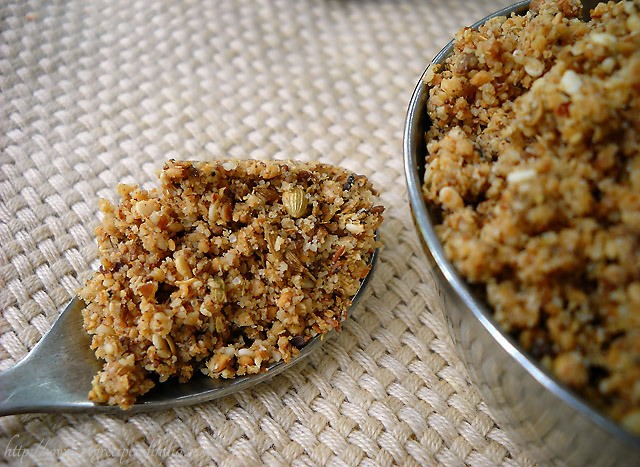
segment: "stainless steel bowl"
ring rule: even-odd
[[[405,172],[413,218],[425,252],[430,263],[443,310],[447,316],[451,331],[472,378],[501,428],[507,431],[540,464],[579,465],[640,465],[640,438],[632,435],[593,409],[585,402],[560,384],[497,325],[486,305],[473,295],[472,291],[447,260],[433,227],[433,216],[421,192],[426,152],[425,132],[430,123],[426,110],[429,89],[424,80],[428,67],[420,79],[411,99],[404,131],[404,152]],[[495,16],[526,13],[530,2],[522,1],[488,16],[471,27],[477,27]],[[453,51],[453,40],[439,52],[429,66],[443,62]],[[586,10],[598,2],[584,2]]]

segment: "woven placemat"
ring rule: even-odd
[[[99,197],[113,199],[118,181],[153,186],[156,172],[166,159],[269,158],[320,161],[339,165],[371,177],[387,210],[381,232],[385,245],[367,297],[349,322],[306,362],[264,384],[226,399],[160,413],[124,416],[36,415],[11,416],[0,419],[0,458],[9,463],[79,465],[128,463],[150,465],[257,465],[356,465],[531,465],[526,455],[493,420],[459,360],[434,296],[430,275],[410,218],[402,165],[402,130],[409,97],[426,63],[458,29],[507,4],[509,0],[435,0],[391,1],[375,0],[77,1],[61,2],[16,1],[0,7],[0,370],[10,368],[33,347],[96,265],[94,235]]]

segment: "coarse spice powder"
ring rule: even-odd
[[[289,360],[313,337],[341,327],[353,298],[371,267],[370,258],[377,246],[376,231],[382,221],[383,206],[374,205],[375,191],[366,177],[329,165],[311,163],[239,160],[208,162],[181,162],[172,160],[166,163],[160,175],[161,187],[147,191],[131,185],[120,185],[117,190],[122,199],[118,207],[104,200],[100,205],[104,218],[96,230],[101,266],[80,292],[87,305],[83,311],[85,329],[92,335],[91,347],[105,365],[93,380],[89,398],[93,401],[127,408],[156,384],[175,377],[184,383],[198,370],[216,379],[263,372],[272,363]]]
[[[441,208],[442,219],[436,230],[448,257],[468,282],[479,285],[498,323],[560,380],[630,430],[640,434],[640,0],[598,4],[587,23],[581,20],[581,3],[571,0],[533,1],[527,15],[491,19],[477,30],[464,29],[456,35],[454,52],[443,67],[431,69],[426,79],[431,88],[427,109],[432,123],[427,135],[427,159],[423,190],[427,201]]]

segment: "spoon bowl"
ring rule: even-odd
[[[90,347],[91,337],[83,329],[82,309],[85,303],[76,296],[65,308],[52,327],[26,357],[11,368],[0,373],[0,416],[22,413],[47,413],[64,412],[87,413],[135,413],[162,410],[204,402],[230,395],[270,379],[301,361],[318,348],[326,335],[316,335],[287,363],[283,361],[273,364],[264,372],[253,375],[241,376],[230,379],[214,379],[198,373],[186,383],[179,383],[174,380],[159,384],[148,393],[138,398],[137,402],[126,411],[116,406],[96,404],[87,399],[93,376],[101,369],[102,363],[98,361]],[[361,300],[376,266],[378,254],[378,248],[371,255],[370,263],[371,267],[352,300],[350,315]]]

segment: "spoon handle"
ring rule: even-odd
[[[81,311],[84,305],[80,299],[74,298],[67,306],[53,326],[27,356],[13,367],[0,373],[0,416],[18,413],[41,412],[58,412],[83,411],[92,406],[87,397],[93,375],[97,372],[99,364],[89,351],[90,337],[82,330],[82,318]]]

